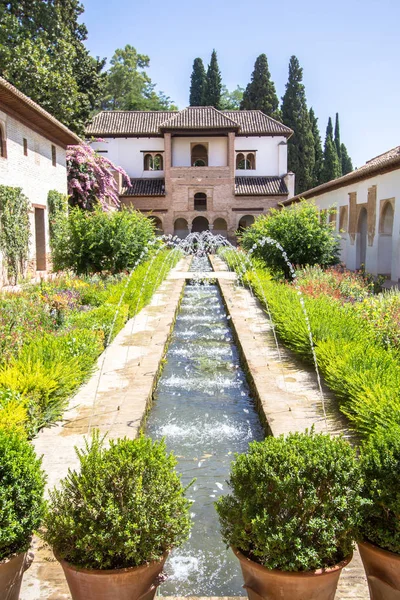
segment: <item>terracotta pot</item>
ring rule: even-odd
[[[274,569],[268,569],[244,556],[241,552],[234,548],[233,550],[240,562],[246,590],[250,600],[334,600],[337,586],[341,571],[350,561],[352,555],[337,565],[331,568],[307,572],[287,572]]]
[[[369,588],[371,600],[400,600],[400,555],[380,548],[368,542],[359,542],[358,545],[363,564],[366,572]]]
[[[93,570],[76,567],[56,556],[64,571],[71,594],[73,600],[153,600],[158,584],[158,577],[161,573],[168,553],[165,553],[161,560],[137,567],[109,570]]]
[[[20,592],[23,575],[24,573],[30,565],[33,559],[33,555],[29,553],[25,552],[15,556],[12,558],[4,562],[0,562],[0,598],[6,600],[18,600]]]

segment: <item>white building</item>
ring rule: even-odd
[[[49,248],[47,198],[49,190],[55,190],[67,194],[66,153],[67,145],[79,143],[80,138],[38,105],[5,80],[0,77],[0,185],[20,187],[31,203],[31,244],[29,262],[30,273],[35,274],[47,271],[49,259]]]
[[[106,111],[96,115],[86,131],[87,135],[104,140],[93,144],[94,148],[126,171],[131,179],[131,185],[120,190],[121,203],[132,206],[152,217],[162,232],[185,236],[188,232],[210,229],[233,238],[236,230],[253,222],[256,215],[265,213],[294,194],[294,174],[287,171],[287,140],[293,134],[289,128],[258,111],[219,111],[212,107],[190,107],[178,112]]]
[[[341,260],[351,270],[359,269],[363,263],[367,271],[375,275],[382,274],[397,283],[400,278],[400,146],[391,150],[370,160],[360,168],[346,175],[307,191],[282,204],[286,205],[304,199],[313,200],[320,209],[336,208],[336,215],[331,215],[331,220],[335,223],[336,231],[341,235],[342,241]]]

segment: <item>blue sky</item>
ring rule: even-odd
[[[87,45],[92,54],[110,59],[115,49],[131,43],[139,52],[150,56],[149,77],[181,108],[187,106],[191,71],[194,57],[201,56],[207,66],[212,49],[216,49],[224,83],[231,89],[248,84],[256,57],[261,53],[266,53],[279,98],[284,94],[290,55],[295,54],[303,67],[308,105],[314,106],[323,139],[328,117],[340,113],[342,140],[347,146],[355,166],[360,166],[367,160],[400,144],[400,0],[237,0],[205,0],[194,2],[179,0],[172,2],[141,0],[82,0],[85,7],[83,19],[89,30]]]

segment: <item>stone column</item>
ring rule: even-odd
[[[230,177],[234,180],[235,174],[235,132],[229,132],[228,135],[228,165],[230,173]]]

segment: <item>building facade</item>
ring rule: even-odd
[[[48,270],[50,259],[47,198],[49,190],[55,190],[67,194],[66,145],[79,143],[80,138],[73,133],[38,105],[2,78],[0,78],[0,185],[19,187],[30,201],[31,241],[29,260],[29,270],[32,275],[39,275]],[[1,265],[1,282],[6,283],[5,268]]]
[[[364,264],[367,271],[375,275],[381,274],[397,284],[400,278],[400,146],[370,160],[360,168],[344,176],[319,186],[291,199],[286,205],[304,199],[313,200],[322,211],[332,207],[336,210],[329,217],[336,231],[341,237],[341,260],[351,270],[359,269]]]
[[[190,107],[178,112],[110,111],[99,113],[87,128],[87,136],[101,139],[93,143],[93,147],[127,172],[130,178],[130,186],[120,188],[120,204],[130,206],[152,216],[160,232],[185,237],[189,232],[209,229],[233,239],[237,230],[252,223],[256,215],[262,214],[294,195],[294,175],[287,172],[287,141],[292,133],[290,129],[259,111],[219,111],[212,107]]]

